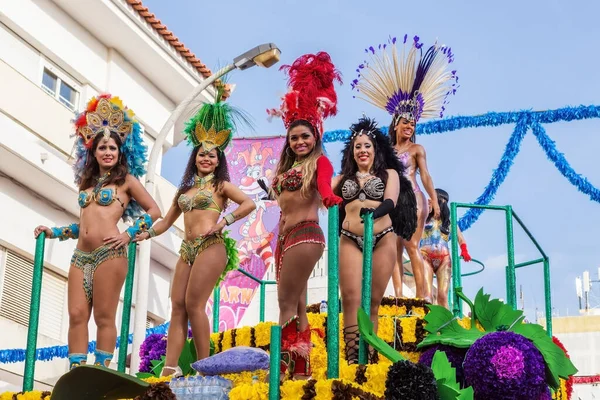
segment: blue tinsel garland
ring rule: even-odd
[[[68,345],[63,345],[61,346],[55,346],[40,348],[36,349],[36,361],[49,361],[58,358],[68,358]],[[25,362],[26,349],[6,349],[4,350],[0,350],[0,364],[10,363]],[[169,326],[169,322],[163,324],[146,330],[146,336],[156,333],[163,334],[167,332]],[[96,341],[91,341],[88,346],[88,353],[94,353],[96,346]],[[130,334],[128,338],[128,343],[132,343],[133,339],[133,334]],[[119,348],[120,338],[117,338],[116,348]]]
[[[493,172],[490,182],[486,186],[482,194],[475,200],[474,204],[487,205],[494,199],[499,187],[505,179],[516,156],[520,150],[521,143],[528,130],[531,129],[548,158],[567,179],[580,191],[590,196],[593,201],[600,202],[600,190],[594,186],[583,176],[574,171],[562,153],[557,150],[555,144],[547,135],[541,124],[548,124],[563,121],[570,121],[596,118],[600,118],[600,106],[590,106],[568,107],[552,110],[543,111],[491,112],[477,116],[459,116],[429,122],[417,125],[415,134],[424,135],[448,132],[467,128],[486,127],[494,127],[506,124],[516,124],[515,129],[508,142],[498,166]],[[484,209],[469,209],[459,221],[460,230],[467,230],[479,217],[483,213]],[[326,132],[323,136],[323,142],[328,143],[347,140],[350,135],[350,130],[335,130]],[[383,127],[382,131],[387,132],[387,128]]]

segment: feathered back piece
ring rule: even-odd
[[[422,45],[417,35],[408,43],[405,34],[403,48],[399,56],[395,37],[388,40],[388,44],[379,45],[376,50],[372,45],[364,51],[370,55],[370,61],[365,61],[357,67],[358,77],[352,83],[352,88],[360,92],[359,97],[384,110],[396,118],[402,117],[415,122],[422,118],[442,117],[448,96],[456,93],[458,78],[455,70],[450,71],[449,64],[453,62],[453,55],[450,48],[436,43],[423,53]]]
[[[97,135],[103,135],[108,138],[111,133],[115,133],[121,138],[122,144],[120,151],[122,155],[126,159],[129,173],[137,178],[146,174],[147,153],[147,147],[143,140],[141,126],[136,119],[133,111],[125,106],[119,97],[108,94],[102,94],[90,99],[86,106],[86,110],[76,116],[74,120],[76,141],[75,146],[75,161],[73,167],[75,178],[75,184],[79,187],[88,159],[94,157],[91,153],[93,142]],[[133,199],[128,205],[123,215],[123,221],[134,220],[143,214],[143,210]]]
[[[233,131],[236,127],[236,122],[242,121],[246,124],[250,125],[248,118],[244,112],[225,102],[223,97],[225,86],[221,84],[217,89],[217,93],[215,97],[215,103],[205,103],[193,117],[187,122],[184,132],[187,138],[188,144],[193,147],[202,146],[206,152],[216,148],[223,152],[233,137]]]
[[[341,75],[332,62],[328,52],[319,52],[315,54],[306,54],[296,59],[292,65],[285,65],[280,68],[288,74],[288,92],[283,98],[283,102],[279,110],[275,109],[267,110],[268,115],[282,117],[286,130],[295,120],[306,120],[314,127],[318,135],[323,134],[323,120],[337,114],[337,97],[334,86],[334,81],[342,82]]]

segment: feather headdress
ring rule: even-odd
[[[296,59],[292,65],[285,65],[279,68],[288,74],[288,90],[279,109],[271,109],[266,112],[271,116],[277,116],[282,118],[286,129],[296,120],[307,120],[314,128],[318,135],[323,134],[323,120],[337,114],[337,96],[334,86],[335,81],[342,83],[341,75],[332,62],[329,54],[325,52],[319,52],[315,54],[306,54]]]
[[[187,123],[184,132],[187,138],[188,142],[192,147],[201,146],[207,152],[217,147],[222,153],[233,138],[233,132],[236,127],[236,122],[240,121],[249,126],[252,125],[248,117],[243,111],[225,102],[223,96],[225,93],[225,86],[220,84],[217,88],[217,92],[214,103],[205,103],[199,110]]]
[[[73,166],[75,177],[75,182],[79,187],[89,157],[94,157],[90,154],[94,139],[101,134],[107,139],[111,133],[116,133],[121,139],[122,145],[119,150],[127,163],[129,173],[137,178],[146,174],[147,153],[147,147],[143,140],[141,126],[135,117],[135,113],[124,105],[120,98],[109,94],[102,94],[90,99],[86,106],[86,110],[76,116],[74,120],[76,141],[75,146],[75,162]],[[123,220],[134,219],[143,214],[143,210],[133,199],[128,205],[123,216]]]
[[[389,39],[387,44],[379,45],[376,50],[372,45],[364,51],[370,55],[370,61],[365,61],[357,67],[358,77],[352,83],[352,87],[360,93],[359,97],[380,108],[385,110],[396,118],[402,117],[415,122],[422,118],[442,117],[448,96],[456,93],[458,78],[455,70],[450,70],[449,66],[453,61],[453,55],[450,48],[436,43],[423,53],[423,44],[419,42],[419,37],[415,36],[411,42],[407,43],[407,35],[405,35],[402,52],[398,54],[395,37]]]

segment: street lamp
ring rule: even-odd
[[[175,108],[163,126],[158,135],[150,154],[145,182],[145,187],[149,194],[154,195],[154,183],[156,172],[156,165],[161,154],[163,144],[170,130],[188,107],[204,90],[221,77],[234,69],[245,70],[256,65],[268,68],[275,64],[279,61],[280,51],[274,43],[268,43],[257,46],[235,58],[232,63],[219,70],[194,88],[192,92]],[[148,301],[149,269],[150,261],[151,241],[142,241],[139,246],[137,290],[135,308],[134,328],[130,374],[139,369],[140,358],[138,350],[145,338],[146,320]]]

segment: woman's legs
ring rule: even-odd
[[[127,258],[120,257],[105,261],[97,267],[94,275],[93,288],[93,310],[94,320],[97,326],[97,349],[96,362],[103,364],[108,367],[115,348],[117,334],[116,323],[116,313],[119,302],[120,293],[127,274]]]
[[[426,298],[430,298],[433,303],[433,280],[434,268],[431,261],[429,257],[426,256],[427,253],[423,253],[423,249],[421,249],[424,266],[424,274],[425,290],[424,290]]]
[[[410,259],[412,269],[415,282],[415,294],[416,298],[425,298],[425,285],[423,260],[419,248],[419,246],[428,212],[428,207],[425,196],[422,192],[416,192],[415,194],[417,202],[417,227],[415,232],[409,241],[402,239],[408,255]]]
[[[404,247],[403,240],[401,237],[397,237],[396,241],[397,251],[397,257],[395,266],[392,272],[392,279],[394,290],[395,297],[399,298],[403,296],[403,276],[404,272],[403,265],[404,261],[403,257]]]
[[[342,306],[344,314],[344,333],[346,361],[350,364],[358,363],[358,340],[359,336],[357,322],[357,313],[360,306],[361,299],[362,277],[362,252],[351,239],[343,235],[340,237],[339,252],[339,268],[340,288],[342,300]]]
[[[299,313],[300,304],[304,304],[304,314],[306,314],[305,307],[305,296],[308,279],[316,264],[322,255],[323,251],[323,245],[314,243],[302,243],[288,249],[283,256],[278,287],[278,300],[280,311],[279,323],[283,324]]]
[[[185,305],[192,329],[197,356],[198,360],[208,357],[210,352],[210,326],[208,317],[206,313],[206,304],[213,292],[214,287],[218,279],[225,269],[227,262],[227,256],[224,244],[217,243],[208,247],[197,255],[189,277],[185,298]],[[216,299],[214,306],[218,307],[219,299]]]
[[[446,256],[442,261],[439,267],[436,272],[437,282],[438,287],[437,290],[437,304],[446,308],[449,308],[448,299],[448,293],[452,271],[451,264],[450,256]]]
[[[298,304],[297,311],[296,315],[298,315],[298,325],[299,331],[304,331],[308,326],[308,319],[306,309],[307,283],[306,283],[303,291],[299,298]]]
[[[68,312],[69,316],[68,343],[70,364],[85,364],[87,359],[89,335],[88,330],[88,323],[91,316],[91,312],[92,308],[90,303],[88,303],[83,286],[83,272],[72,265],[69,270],[68,279]]]
[[[188,331],[188,317],[185,305],[185,296],[191,271],[191,267],[180,258],[179,259],[176,266],[171,289],[171,316],[167,339],[167,346],[165,363],[165,367],[169,367],[176,368],[178,365],[178,361],[186,339]],[[176,370],[169,368],[163,368],[162,376],[167,376],[173,374]]]
[[[380,240],[373,252],[372,261],[372,282],[371,295],[370,316],[374,326],[374,331],[377,332],[378,324],[378,311],[394,268],[396,260],[396,235],[393,233],[388,233]]]

